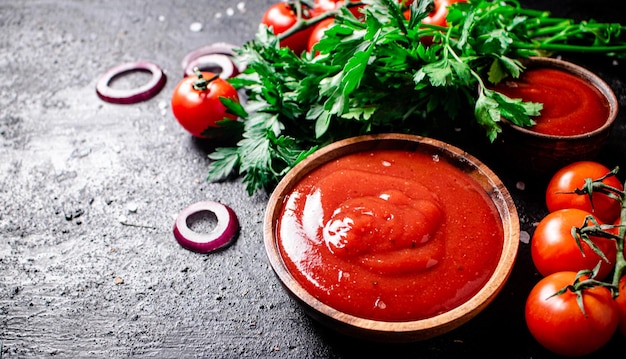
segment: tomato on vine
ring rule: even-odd
[[[448,14],[448,6],[454,3],[461,2],[465,2],[465,0],[434,0],[434,8],[431,12],[428,17],[426,17],[421,23],[436,25],[444,27],[448,26],[447,25],[446,18]]]
[[[614,240],[590,235],[589,239],[603,255],[597,254],[579,235],[580,248],[572,232],[573,227],[580,228],[585,224],[589,216],[595,219],[590,213],[583,210],[572,208],[568,208],[551,212],[540,221],[533,234],[531,241],[531,257],[536,268],[543,276],[562,271],[568,271],[593,270],[599,262],[601,265],[596,276],[599,279],[606,278],[614,267],[617,248]],[[591,226],[595,223],[586,223]]]
[[[313,10],[316,15],[323,14],[323,13],[336,10],[345,5],[346,0],[314,0],[314,6]],[[350,11],[354,16],[358,18],[362,15],[359,9],[366,5],[357,5],[355,6],[350,6]],[[349,0],[352,2],[356,3],[360,2],[360,0]]]
[[[323,20],[316,24],[313,29],[308,41],[307,50],[309,52],[313,51],[313,47],[318,43],[324,34],[324,33],[334,22],[334,18],[331,17]]]
[[[566,166],[557,171],[549,181],[546,192],[546,201],[547,207],[550,212],[566,208],[578,208],[592,213],[603,222],[607,223],[611,223],[618,217],[621,210],[621,205],[619,201],[606,195],[594,189],[592,196],[593,200],[590,200],[589,195],[576,193],[577,190],[581,190],[585,187],[587,179],[597,180],[612,172],[605,165],[592,161],[579,161]],[[600,181],[605,185],[610,186],[620,191],[624,190],[623,185],[616,176],[609,176]]]
[[[455,3],[461,2],[465,2],[467,0],[434,0],[434,5],[433,9],[426,18],[425,17],[422,21],[423,24],[428,24],[440,26],[445,27],[447,26],[446,18],[448,14],[448,6]],[[410,10],[406,10],[404,14],[407,19],[411,18],[410,17]],[[407,3],[407,5],[411,5],[409,4],[413,1]]]
[[[525,310],[525,317],[528,329],[534,338],[547,349],[557,354],[567,356],[580,356],[589,354],[599,349],[609,341],[617,330],[619,319],[617,305],[612,297],[611,291],[606,286],[594,286],[587,288],[581,288],[577,273],[568,271],[554,273],[540,280],[531,291],[527,299]],[[582,299],[580,306],[578,298]]]
[[[210,127],[218,127],[218,122],[227,119],[235,120],[237,116],[228,112],[220,98],[225,98],[238,102],[239,98],[238,93],[231,84],[222,79],[217,75],[210,72],[204,72],[196,71],[196,76],[188,76],[184,78],[179,82],[174,90],[171,101],[172,110],[175,117],[181,126],[195,137],[202,138],[207,138],[202,133]]]
[[[289,31],[292,27],[298,23],[298,15],[295,5],[285,2],[278,2],[268,8],[265,12],[262,18],[261,23],[272,29],[274,35],[279,35]],[[305,51],[307,47],[309,37],[312,31],[312,27],[306,27],[288,36],[280,41],[280,46],[289,48],[298,55]],[[312,17],[311,10],[302,5],[301,12],[302,19],[308,19]]]

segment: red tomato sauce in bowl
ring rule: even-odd
[[[556,68],[539,67],[528,69],[522,73],[518,79],[505,80],[492,88],[511,98],[518,98],[528,102],[542,103],[543,107],[540,115],[535,119],[536,124],[528,129],[535,132],[557,136],[571,136],[585,134],[600,128],[607,122],[611,110],[607,98],[593,85],[579,76]]]
[[[519,79],[506,80],[493,88],[510,97],[544,104],[539,117],[535,118],[536,125],[528,127],[518,126],[503,118],[502,132],[495,142],[497,158],[503,166],[517,172],[542,176],[549,176],[566,165],[577,161],[592,160],[597,157],[608,142],[618,114],[619,102],[611,87],[597,75],[583,67],[571,62],[555,58],[543,57],[532,57],[520,60],[525,68]]]
[[[459,306],[477,293],[491,277],[502,254],[504,237],[502,220],[492,200],[478,182],[461,169],[436,154],[390,149],[378,149],[344,155],[321,165],[299,181],[284,199],[276,229],[277,245],[284,264],[297,282],[316,298],[339,311],[362,318],[384,321],[408,321],[429,318]]]

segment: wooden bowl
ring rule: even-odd
[[[558,69],[577,76],[593,86],[605,97],[609,107],[608,115],[603,125],[595,130],[577,135],[563,136],[543,134],[532,130],[532,128],[525,128],[515,125],[504,119],[503,130],[496,143],[499,148],[500,157],[506,165],[522,172],[544,175],[550,175],[560,168],[573,162],[584,160],[593,160],[603,148],[609,137],[618,112],[618,101],[611,87],[598,76],[587,69],[567,61],[553,58],[532,57],[524,60],[523,62],[527,69],[538,68],[549,68]]]
[[[503,184],[493,172],[473,156],[451,145],[435,140],[418,136],[398,134],[383,134],[356,137],[336,142],[318,150],[296,166],[285,176],[272,194],[266,210],[264,226],[264,244],[272,268],[285,289],[296,301],[300,303],[308,315],[332,329],[344,334],[363,339],[381,342],[414,342],[434,337],[454,329],[465,323],[482,311],[496,296],[504,285],[512,270],[517,253],[519,241],[519,221],[517,211],[511,196]],[[503,226],[504,242],[495,269],[482,288],[474,295],[462,304],[446,312],[425,319],[401,321],[382,321],[363,318],[342,312],[322,302],[309,293],[292,275],[286,265],[279,248],[277,232],[277,225],[286,198],[296,184],[321,165],[348,154],[381,149],[388,149],[424,152],[447,160],[476,181],[495,206]]]

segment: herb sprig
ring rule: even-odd
[[[230,80],[236,88],[245,90],[248,99],[242,104],[226,101],[225,105],[242,119],[242,123],[226,127],[240,140],[231,147],[220,147],[210,154],[208,181],[218,181],[230,175],[242,175],[247,191],[251,195],[260,190],[270,191],[291,168],[318,148],[337,140],[366,133],[399,132],[432,136],[466,126],[480,126],[490,141],[494,141],[501,131],[501,117],[521,126],[532,126],[543,105],[509,98],[489,88],[490,84],[496,83],[507,77],[517,78],[525,70],[519,59],[531,56],[548,56],[555,52],[592,52],[615,56],[626,55],[626,42],[621,39],[624,26],[590,21],[577,23],[571,20],[551,17],[548,12],[525,9],[515,0],[501,1],[471,0],[449,6],[448,27],[420,24],[433,6],[432,0],[416,0],[411,6],[409,20],[404,17],[404,8],[394,0],[364,0],[363,19],[356,19],[345,6],[335,13],[335,22],[316,47],[319,54],[304,53],[299,55],[279,46],[279,38],[262,25],[255,38],[238,49],[239,59],[248,66],[245,72]],[[309,20],[296,26],[310,25]],[[459,115],[473,112],[473,117]]]

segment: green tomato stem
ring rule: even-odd
[[[626,272],[626,259],[624,254],[624,250],[626,233],[626,191],[607,185],[602,181],[607,177],[616,175],[618,168],[617,166],[613,171],[598,179],[587,179],[584,188],[573,190],[573,194],[589,196],[592,201],[592,193],[601,193],[610,197],[620,202],[621,206],[619,221],[619,225],[602,225],[590,216],[585,221],[581,227],[572,229],[572,236],[575,238],[582,237],[583,233],[587,236],[593,236],[607,238],[615,241],[616,249],[617,253],[613,270],[613,276],[610,282],[595,279],[595,275],[599,265],[593,270],[587,269],[579,271],[575,282],[555,294],[557,295],[569,290],[576,293],[580,297],[583,289],[598,286],[603,286],[610,289],[614,298],[619,297],[619,281]],[[578,280],[584,276],[588,276],[588,279]],[[580,309],[584,312],[582,305]],[[623,187],[626,188],[626,182]],[[617,233],[614,232],[617,227]]]
[[[577,189],[574,193],[581,195],[589,196],[593,193],[601,193],[610,197],[620,202],[621,206],[619,221],[619,226],[609,226],[609,229],[597,229],[601,227],[597,223],[593,226],[588,226],[585,224],[579,229],[581,232],[589,229],[589,235],[600,236],[614,240],[617,252],[614,267],[613,277],[610,283],[594,281],[597,285],[603,285],[611,288],[614,297],[619,296],[619,281],[626,271],[626,259],[624,253],[626,230],[626,191],[607,185],[603,181],[606,177],[616,175],[618,168],[616,167],[613,171],[602,177],[588,182],[584,189]],[[619,229],[615,235],[615,228]],[[626,183],[624,183],[624,188],[626,188]],[[590,201],[594,198],[591,196]]]
[[[612,282],[612,284],[614,287],[614,297],[620,296],[619,289],[619,282],[622,276],[626,270],[626,259],[624,255],[624,242],[626,234],[626,201],[622,200],[622,204],[620,216],[620,224],[618,234],[616,241],[617,252],[616,256],[616,260]]]
[[[195,80],[193,84],[193,88],[198,91],[206,91],[208,88],[208,86],[212,81],[216,80],[219,76],[218,74],[214,74],[213,78],[206,79],[200,71],[199,68],[195,67],[194,70],[195,75],[197,76],[197,80]]]

